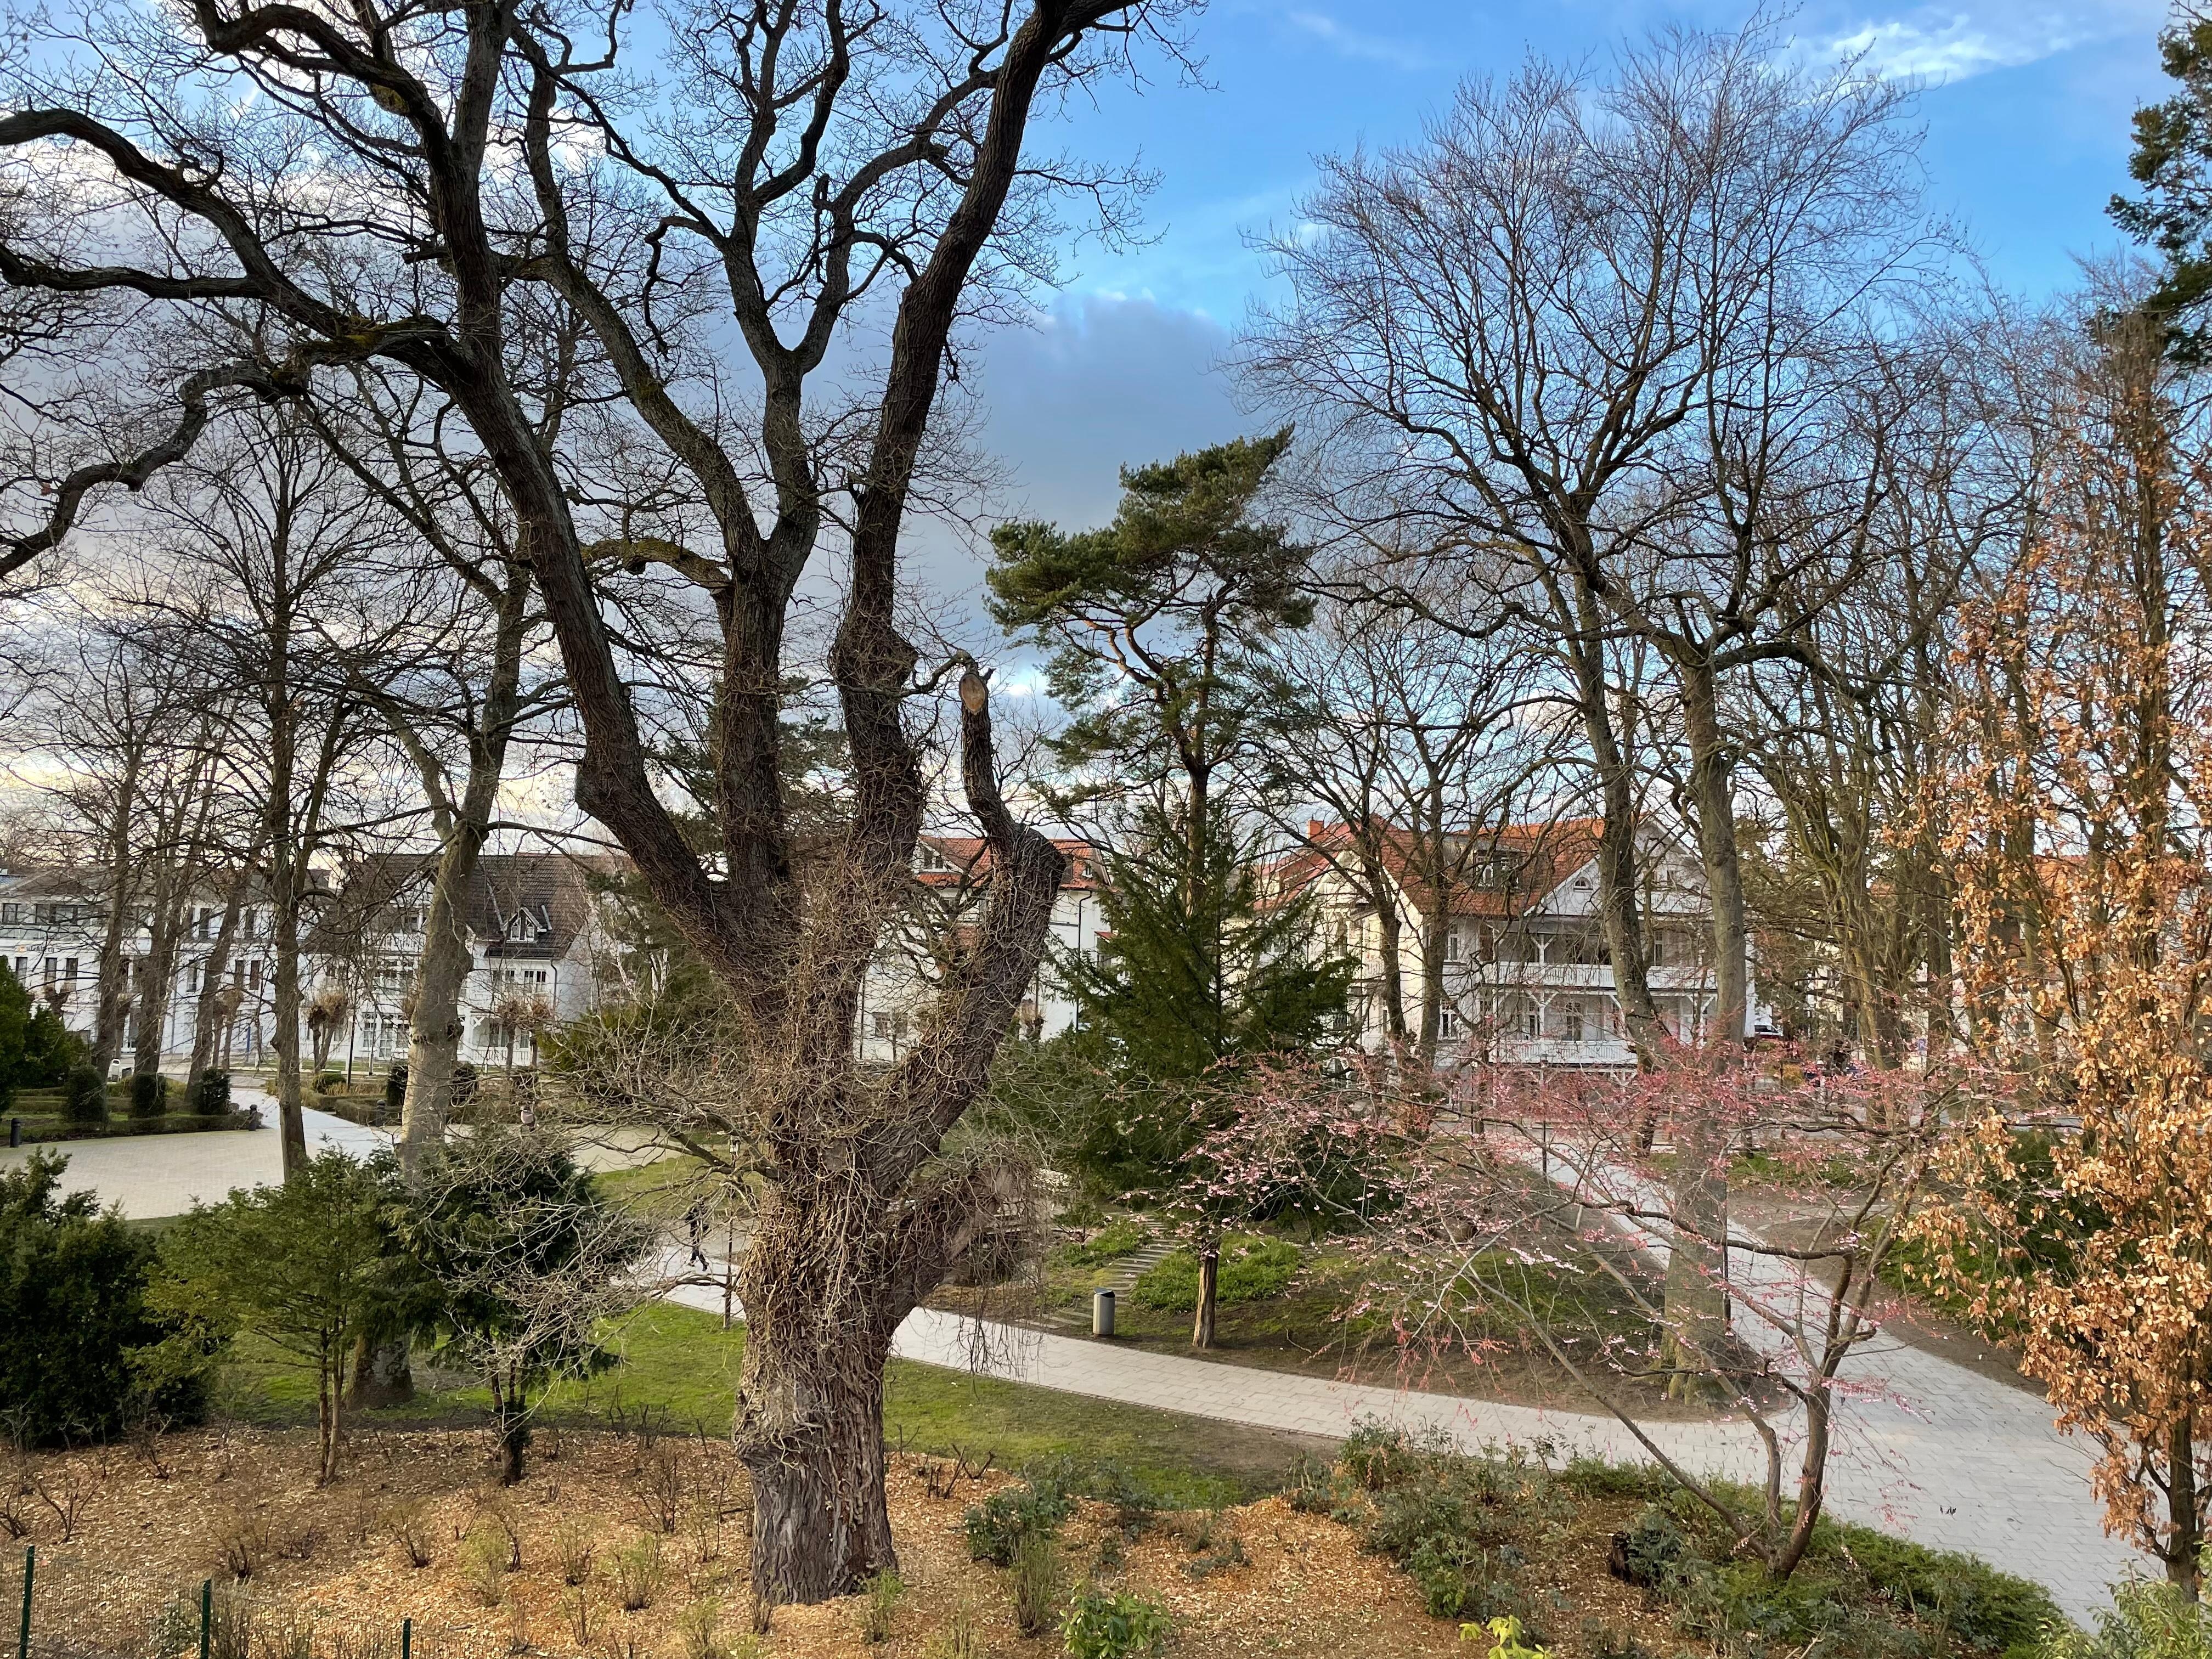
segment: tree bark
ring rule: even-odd
[[[108,838],[109,906],[98,963],[99,1002],[95,1018],[94,1062],[104,1076],[113,1067],[124,1040],[128,996],[125,949],[136,894],[136,874],[131,866],[131,829],[136,811],[138,773],[143,763],[140,749],[132,745],[118,782]]]
[[[434,875],[410,1023],[407,1086],[398,1149],[403,1168],[412,1176],[426,1149],[442,1139],[451,1115],[453,1080],[465,1028],[459,998],[473,964],[466,924],[466,898],[489,836],[513,728],[518,717],[529,581],[526,571],[515,566],[500,599],[491,666],[479,720],[469,733],[469,767],[461,798],[452,811]]]
[[[1198,1276],[1192,1339],[1192,1348],[1201,1351],[1211,1349],[1214,1343],[1221,1241],[1216,1237],[1203,1241],[1197,1253]]]
[[[193,1042],[187,1073],[187,1088],[196,1087],[200,1076],[213,1066],[216,1054],[222,976],[227,971],[241,911],[245,878],[242,872],[232,880],[217,933],[201,964],[201,980],[195,1004]]]

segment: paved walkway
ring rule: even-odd
[[[1917,1350],[1884,1342],[1860,1351],[1850,1363],[1859,1381],[1883,1390],[1844,1402],[1830,1469],[1830,1513],[1982,1559],[2046,1586],[2076,1620],[2107,1603],[2106,1587],[2141,1559],[2101,1531],[2087,1480],[2089,1453],[2053,1430],[2049,1410],[2031,1395]],[[925,1308],[903,1322],[894,1346],[899,1357],[1085,1395],[1234,1423],[1339,1438],[1363,1417],[1448,1433],[1466,1447],[1547,1443],[1561,1454],[1582,1451],[1617,1462],[1648,1461],[1646,1450],[1613,1418],[1350,1383],[1139,1351],[1106,1341],[974,1322]],[[1764,1453],[1748,1425],[1727,1421],[1653,1424],[1646,1431],[1669,1455],[1693,1471],[1754,1480],[1764,1474]],[[669,1298],[720,1315],[722,1292],[714,1285],[675,1285]]]
[[[1840,1403],[1829,1502],[1832,1513],[1984,1559],[2046,1584],[2070,1613],[2081,1618],[2105,1601],[2105,1587],[2140,1559],[2100,1531],[2087,1480],[2091,1455],[2084,1443],[2054,1431],[2048,1407],[2030,1394],[1919,1349],[1878,1337],[1845,1363],[1852,1396]],[[1622,1462],[1642,1459],[1644,1449],[1612,1418],[1352,1384],[1134,1350],[1111,1342],[997,1325],[981,1331],[956,1316],[921,1310],[902,1325],[896,1349],[905,1358],[1006,1377],[1076,1394],[1233,1422],[1335,1437],[1364,1416],[1449,1431],[1468,1446],[1541,1441]],[[91,1188],[134,1217],[160,1217],[280,1176],[280,1147],[275,1129],[67,1143],[69,1188]],[[1652,1438],[1691,1468],[1747,1477],[1763,1471],[1763,1455],[1748,1425],[1726,1421],[1652,1425]],[[388,1136],[311,1109],[307,1115],[310,1144],[365,1151],[388,1142]],[[677,1286],[672,1299],[720,1313],[720,1285]],[[27,1158],[28,1150],[0,1151],[0,1168]]]
[[[15,1166],[39,1150],[58,1152],[70,1160],[61,1182],[64,1191],[92,1190],[135,1219],[181,1214],[196,1200],[219,1201],[231,1188],[274,1183],[282,1178],[282,1152],[273,1103],[241,1097],[240,1104],[262,1103],[266,1127],[259,1130],[106,1138],[0,1150],[0,1170]],[[334,1146],[359,1155],[391,1144],[388,1134],[310,1109],[303,1114],[311,1152]]]

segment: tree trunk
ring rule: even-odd
[[[135,1076],[159,1073],[171,992],[175,974],[176,948],[190,891],[179,895],[173,873],[166,872],[155,878],[148,953],[140,964],[138,993],[132,1023],[132,1071]]]
[[[2197,1491],[2195,1462],[2197,1455],[2194,1409],[2185,1404],[2168,1429],[2167,1462],[2169,1532],[2160,1551],[2167,1577],[2192,1602],[2202,1595],[2201,1565],[2206,1541]],[[2185,1389],[2190,1380],[2184,1375]]]
[[[1218,1237],[1204,1241],[1198,1252],[1198,1279],[1191,1346],[1199,1351],[1211,1350],[1214,1341],[1221,1242]]]
[[[1668,1390],[1679,1396],[1699,1391],[1698,1370],[1710,1375],[1718,1362],[1727,1321],[1726,1237],[1732,1128],[1692,1099],[1677,1121],[1672,1231],[1665,1288],[1665,1313],[1670,1361],[1676,1368]],[[1747,1017],[1747,939],[1745,907],[1737,856],[1729,770],[1722,750],[1711,673],[1702,662],[1679,663],[1689,750],[1692,804],[1712,914],[1715,1001],[1707,1036],[1716,1055],[1741,1057]]]
[[[125,950],[135,892],[135,879],[130,866],[131,820],[136,810],[137,781],[142,757],[135,744],[128,755],[118,785],[109,836],[108,855],[109,904],[98,965],[99,1001],[95,1018],[94,1062],[105,1077],[118,1057],[124,1036],[128,993],[125,979]]]
[[[213,1068],[216,1058],[222,975],[226,974],[241,910],[244,876],[240,875],[232,882],[217,933],[201,964],[201,980],[195,1004],[193,1042],[187,1073],[187,1088],[195,1086],[204,1072]]]
[[[753,1486],[751,1582],[757,1606],[814,1602],[849,1593],[877,1572],[897,1569],[885,1501],[881,1393],[891,1332],[908,1309],[881,1279],[865,1285],[842,1272],[843,1258],[876,1244],[881,1214],[830,1216],[773,1193],[765,1201],[743,1274],[741,1297],[747,1328],[734,1438]],[[886,1299],[872,1307],[856,1299],[872,1295]]]
[[[1577,580],[1577,619],[1585,636],[1567,640],[1567,648],[1577,682],[1579,711],[1600,784],[1601,821],[1597,863],[1601,921],[1624,1028],[1643,1068],[1654,1065],[1662,1048],[1662,1028],[1649,983],[1649,958],[1644,940],[1639,896],[1634,780],[1613,720],[1602,654],[1601,623],[1586,583]]]
[[[306,1165],[307,1156],[304,1124],[300,1046],[301,1016],[299,884],[297,866],[287,852],[282,867],[283,872],[272,884],[273,956],[272,1041],[276,1060],[275,1086],[279,1112],[283,1175],[289,1180]],[[289,812],[289,800],[277,809]]]
[[[517,565],[501,596],[493,653],[479,723],[470,732],[469,769],[462,795],[444,829],[444,842],[435,872],[410,1019],[408,1076],[398,1149],[403,1168],[411,1176],[427,1147],[441,1140],[451,1115],[453,1081],[465,1032],[459,1001],[473,963],[466,931],[465,901],[489,835],[513,727],[518,717],[529,581],[526,568]]]

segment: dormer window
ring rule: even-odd
[[[940,848],[930,842],[923,841],[917,847],[917,868],[924,872],[950,872],[953,866]]]

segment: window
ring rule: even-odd
[[[941,848],[931,842],[924,841],[917,847],[917,867],[923,872],[950,872],[953,866]]]
[[[878,1012],[871,1015],[871,1030],[873,1037],[887,1041],[891,1036],[891,1020],[889,1013]]]
[[[78,977],[79,959],[73,957],[64,958],[63,975],[64,981],[73,984]]]
[[[188,969],[188,978],[187,989],[189,993],[197,994],[201,989],[202,974],[202,965],[195,962]]]
[[[1455,926],[1446,926],[1443,937],[1443,959],[1449,963],[1462,961],[1462,940],[1460,930]]]
[[[0,903],[0,924],[20,925],[25,921],[25,907],[19,902]]]
[[[1579,1043],[1585,1040],[1585,1023],[1583,1005],[1580,1000],[1570,1000],[1562,1005],[1561,1024],[1561,1036],[1568,1042]]]
[[[1457,1040],[1462,1034],[1461,1019],[1456,1009],[1449,1005],[1439,1009],[1438,1015],[1437,1034],[1441,1040]]]
[[[247,963],[248,989],[257,993],[260,990],[262,982],[263,962],[257,958]]]
[[[50,988],[55,981],[58,963],[57,957],[49,956],[43,958],[41,963],[41,981],[44,986]]]

